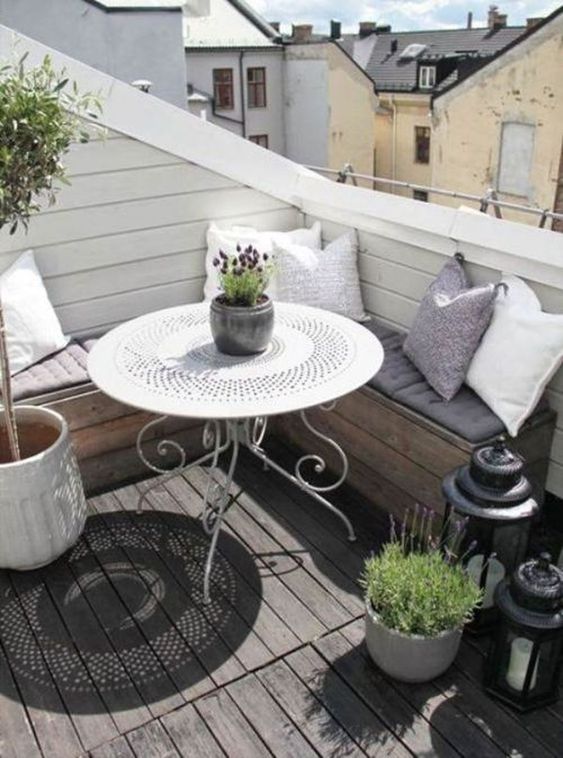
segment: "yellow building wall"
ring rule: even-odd
[[[430,96],[421,94],[379,93],[380,107],[376,115],[375,128],[376,152],[376,176],[429,186],[431,177],[431,159],[429,164],[417,163],[415,159],[415,127],[431,127],[430,110]],[[394,188],[390,185],[378,184],[379,190],[410,197],[414,194],[410,188]],[[430,153],[432,158],[432,138],[431,140]]]
[[[553,210],[557,184],[563,134],[563,17],[559,17],[454,89],[434,101],[433,112],[432,186],[482,195],[489,187],[497,188],[502,126],[505,122],[535,124],[529,197],[502,194],[501,199],[521,204],[530,204]],[[503,209],[503,218],[538,225],[538,216]],[[431,201],[456,206],[462,204],[460,200],[432,195]]]
[[[378,103],[373,84],[363,72],[335,44],[321,45],[324,50],[329,68],[329,92],[330,114],[328,141],[328,164],[329,168],[342,169],[346,163],[350,163],[356,172],[372,176],[375,145],[375,111]],[[364,186],[372,186],[370,182],[358,182]]]

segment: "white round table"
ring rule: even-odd
[[[315,405],[331,411],[335,400],[365,384],[379,369],[383,360],[383,349],[374,335],[364,327],[342,316],[311,307],[277,302],[275,306],[275,326],[272,341],[265,353],[256,356],[234,357],[218,352],[211,337],[208,303],[180,306],[148,314],[117,327],[100,339],[89,355],[88,368],[91,379],[103,392],[119,401],[159,415],[139,432],[137,449],[141,458],[150,469],[169,478],[192,466],[209,463],[209,484],[204,501],[203,524],[211,539],[205,573],[204,598],[208,602],[212,561],[222,520],[232,501],[229,492],[241,444],[262,460],[338,515],[346,525],[350,539],[354,539],[354,531],[347,517],[325,498],[324,494],[338,487],[347,477],[348,463],[345,453],[336,442],[312,427],[304,412]],[[305,479],[302,468],[306,462],[312,462],[318,474],[325,469],[325,461],[318,455],[303,455],[291,474],[266,455],[263,445],[269,416],[298,410],[305,425],[338,453],[343,465],[342,475],[332,485],[314,485]],[[205,455],[188,463],[186,453],[176,441],[162,440],[157,449],[162,455],[172,448],[179,454],[179,465],[172,470],[166,470],[148,460],[143,452],[143,436],[168,415],[206,419],[204,434]],[[228,451],[230,455],[226,478],[219,476],[219,457]],[[144,491],[139,503],[139,511],[148,492]]]

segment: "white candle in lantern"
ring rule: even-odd
[[[505,570],[503,564],[495,558],[489,558],[485,589],[482,607],[487,608],[492,607],[494,603],[494,591],[497,585],[505,577]],[[480,581],[483,568],[484,556],[481,554],[476,554],[467,562],[467,572],[477,585],[480,585]]]
[[[506,676],[506,680],[511,687],[518,691],[522,691],[524,684],[533,648],[533,642],[526,638],[518,637],[513,640],[511,647],[511,652]],[[536,684],[538,663],[539,661],[537,658],[531,679],[529,689],[533,689]]]

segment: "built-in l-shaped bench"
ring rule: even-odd
[[[439,484],[446,471],[469,460],[472,450],[506,432],[501,420],[465,385],[451,402],[443,402],[401,350],[405,335],[373,320],[366,325],[381,341],[386,355],[382,368],[366,386],[340,400],[332,413],[313,408],[308,414],[314,425],[336,439],[348,453],[350,465],[349,483],[380,507],[400,515],[417,501],[438,511],[444,510]],[[138,432],[154,416],[113,400],[102,393],[90,382],[87,371],[88,353],[95,341],[71,341],[66,349],[14,377],[14,395],[18,402],[40,403],[57,410],[67,419],[87,490],[93,493],[145,476],[148,472],[137,455],[135,444]],[[524,456],[539,499],[543,498],[555,421],[555,415],[543,400],[511,444]],[[150,456],[161,466],[173,463],[173,450],[161,457],[156,450],[156,443],[163,434],[182,443],[193,458],[201,451],[201,421],[193,419],[168,419],[147,435]],[[325,456],[330,467],[339,468],[334,451],[307,430],[297,415],[290,414],[274,418],[272,430],[297,447]]]

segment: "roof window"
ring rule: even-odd
[[[428,46],[424,44],[412,43],[405,48],[400,54],[399,58],[402,60],[414,60],[421,56]]]

